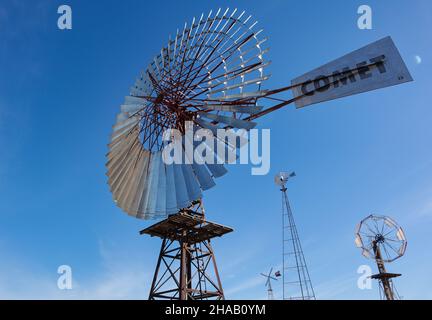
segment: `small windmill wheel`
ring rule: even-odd
[[[356,246],[362,249],[362,254],[368,258],[376,259],[378,249],[380,251],[380,255],[383,262],[391,262],[404,255],[407,245],[407,241],[403,229],[392,219],[385,216],[371,215],[361,221],[356,230],[355,239]]]

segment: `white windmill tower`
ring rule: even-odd
[[[283,243],[282,247],[283,261],[282,273],[283,285],[283,299],[307,300],[311,300],[315,299],[315,295],[310,278],[299,237],[297,229],[289,202],[287,192],[286,184],[289,179],[296,176],[295,172],[280,172],[275,177],[275,183],[279,186],[282,193],[282,229]]]

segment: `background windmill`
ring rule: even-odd
[[[379,281],[380,295],[382,299],[393,300],[400,298],[392,280],[393,278],[401,276],[401,274],[389,273],[386,271],[385,262],[389,263],[403,256],[406,250],[407,243],[404,231],[394,220],[386,216],[370,215],[360,222],[356,229],[355,238],[356,246],[362,249],[362,255],[375,260],[378,268],[378,274],[372,275],[372,279],[376,279]]]
[[[274,295],[273,290],[271,284],[271,280],[277,281],[278,279],[272,275],[273,268],[271,268],[268,273],[268,274],[261,273],[262,276],[266,278],[265,286],[267,287],[268,296],[268,300],[274,300]],[[275,276],[280,276],[280,273],[276,271]]]
[[[283,289],[283,299],[293,299],[308,300],[315,299],[315,295],[304,255],[294,218],[288,198],[286,184],[288,180],[296,176],[295,172],[280,172],[275,177],[275,183],[281,188],[282,198],[282,251],[283,265],[282,269]]]

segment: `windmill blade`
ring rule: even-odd
[[[149,168],[145,186],[144,185],[143,192],[139,206],[139,212],[137,216],[139,218],[145,218],[146,214],[154,214],[156,202],[156,196],[159,172],[159,164],[160,164],[157,153],[154,154],[151,154],[149,162]]]
[[[206,166],[209,170],[211,173],[213,177],[217,178],[221,177],[227,173],[228,172],[224,165],[220,164],[206,164]]]
[[[262,276],[266,278],[265,286],[268,286],[269,284],[269,276],[263,273],[260,273]]]
[[[192,201],[195,200],[200,199],[202,196],[201,189],[196,177],[193,172],[192,166],[186,164],[181,166],[186,185],[186,188],[188,196],[188,200],[189,202],[187,206],[189,206]]]
[[[186,152],[186,157],[188,157],[188,161],[192,164],[192,168],[196,176],[202,190],[204,191],[209,189],[216,185],[211,175],[205,165],[206,164],[197,164],[200,163],[204,163],[204,161],[200,156],[199,154],[194,154],[194,157],[197,158],[195,162],[194,159],[190,159],[188,154]],[[187,142],[193,145],[194,145],[194,141],[190,141],[190,137],[188,135],[184,135]]]
[[[130,114],[135,113],[140,110],[143,109],[143,105],[141,104],[125,104],[120,106],[121,111],[124,113]]]
[[[107,170],[108,181],[116,204],[129,214],[142,219],[153,219],[177,212],[181,209],[188,206],[194,201],[202,197],[202,190],[207,190],[215,184],[207,166],[194,163],[188,164],[168,165],[164,163],[161,150],[153,153],[143,149],[142,144],[138,137],[139,130],[134,123],[133,130],[129,132],[125,130],[120,134],[115,135],[108,154]],[[219,164],[210,167],[216,177],[222,175],[226,172]],[[132,120],[126,122],[120,117],[121,123],[117,124],[116,129],[124,128],[128,129]]]
[[[231,117],[214,114],[203,112],[199,112],[198,114],[202,117],[213,120],[220,123],[223,123],[231,127],[232,127],[249,130],[255,127],[257,123],[248,121],[241,120],[234,118]]]
[[[249,105],[244,106],[240,105],[220,104],[208,104],[201,107],[206,110],[221,111],[234,112],[252,114],[256,113],[262,110],[264,108],[261,106],[254,106],[256,105],[248,106]]]
[[[167,176],[166,183],[166,212],[175,212],[175,209],[176,211],[178,206],[177,197],[177,189],[175,181],[174,169],[173,165],[167,165],[166,168],[166,178]]]
[[[218,93],[219,92],[226,91],[239,88],[242,87],[253,84],[258,84],[258,85],[262,82],[269,79],[270,76],[268,75],[266,76],[264,76],[257,78],[249,80],[239,83],[231,85],[227,85],[221,88],[215,89],[217,90],[212,90],[212,94]]]
[[[219,99],[223,101],[235,100],[244,99],[251,99],[260,98],[265,96],[269,93],[268,92],[267,90],[262,90],[258,91],[252,92],[247,92],[235,94],[228,95],[220,97]]]
[[[205,165],[201,165],[194,163],[193,162],[192,167],[196,175],[201,188],[204,191],[209,189],[215,186],[216,184],[213,179]]]
[[[223,163],[225,163],[224,159],[221,159],[218,155],[217,149],[204,141],[191,141],[188,135],[183,136],[186,141],[194,146],[194,150],[198,151],[198,147],[200,144],[204,146],[206,151],[211,159],[211,161],[206,161],[200,156],[199,152],[194,152],[194,159],[188,158],[189,162],[195,164],[200,165],[204,164],[211,173],[212,177],[218,178],[222,176],[228,172]],[[229,146],[227,143],[224,147],[225,149],[225,154],[227,154]],[[195,133],[199,128],[196,126],[192,127]],[[187,152],[185,152],[187,157]]]
[[[125,211],[131,214],[133,205],[133,202],[139,188],[140,183],[143,173],[146,169],[148,162],[148,155],[144,150],[139,157],[130,181],[125,197],[119,200],[117,203],[119,207],[124,208]]]
[[[134,96],[125,96],[125,100],[124,105],[143,105],[148,102],[148,100],[140,97]]]

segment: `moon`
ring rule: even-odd
[[[417,64],[421,64],[422,63],[422,59],[419,55],[415,55],[415,61]]]

